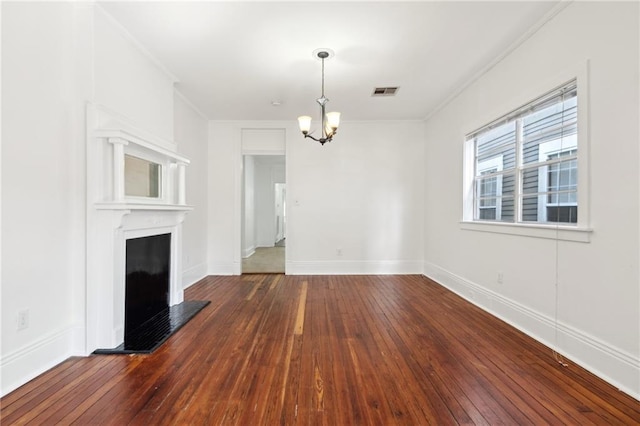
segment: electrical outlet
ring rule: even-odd
[[[498,271],[497,276],[497,280],[498,284],[503,284],[504,280],[504,275],[502,271]]]
[[[23,330],[28,328],[29,324],[29,312],[28,308],[23,310],[19,311],[17,317],[17,329],[18,331]]]

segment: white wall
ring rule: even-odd
[[[638,3],[574,2],[444,108],[428,120],[426,127],[426,151],[425,268],[426,274],[517,326],[636,397],[640,397],[640,355],[639,196],[639,7]],[[462,230],[459,221],[462,216],[462,151],[464,135],[491,113],[507,114],[513,97],[529,91],[566,69],[585,63],[589,62],[589,140],[579,140],[580,147],[590,146],[590,206],[581,204],[579,209],[590,209],[592,234],[590,243],[582,243]],[[497,271],[504,271],[504,285],[497,284]],[[554,330],[557,303],[558,335]],[[556,273],[559,285],[556,300]]]
[[[241,270],[241,184],[242,155],[240,147],[241,139],[241,129],[235,125],[209,121],[208,174],[209,206],[208,211],[208,275],[226,275],[239,274]]]
[[[30,3],[2,3],[2,284],[2,341],[0,369],[2,395],[70,356],[85,354],[86,256],[86,135],[85,110],[87,102],[104,105],[146,132],[167,139],[174,139],[173,80],[161,69],[109,18],[94,4],[82,2]],[[176,112],[177,133],[187,141],[179,148],[206,158],[206,123],[195,123],[182,104]],[[203,262],[204,242],[195,238],[191,229],[184,235],[195,262]],[[29,309],[29,326],[26,330],[16,331],[17,312]],[[194,203],[207,205],[206,197],[201,190],[198,194],[191,193]],[[194,173],[204,181],[204,163],[198,163]],[[191,220],[204,222],[205,212]]]
[[[423,124],[418,122],[344,122],[336,139],[324,146],[302,137],[293,119],[292,122],[211,122],[209,151],[210,165],[209,181],[210,193],[209,232],[210,273],[223,274],[239,273],[240,251],[240,203],[241,132],[243,128],[286,128],[287,233],[287,274],[341,273],[422,273],[423,235],[424,141]]]
[[[256,244],[255,219],[255,157],[251,155],[244,155],[244,163],[243,190],[244,194],[242,211],[243,213],[243,226],[242,230],[243,236],[242,257],[246,258],[250,256],[255,252]]]
[[[276,221],[275,219],[276,227],[276,242],[286,238],[286,193],[286,183],[275,183],[275,201]]]
[[[4,394],[71,355],[80,352],[83,346],[84,256],[84,100],[90,93],[90,74],[87,67],[87,49],[90,44],[90,11],[83,5],[72,3],[3,3],[2,8],[2,250],[2,309],[1,392]],[[29,311],[28,329],[17,331],[17,313],[25,309]]]
[[[159,68],[157,64],[123,28],[98,6],[95,15],[94,43],[95,53],[95,95],[94,102],[117,112],[131,121],[136,126],[164,139],[173,140],[173,103],[174,93],[172,77]]]
[[[182,240],[183,256],[182,260],[183,272],[183,284],[185,288],[196,282],[205,276],[207,272],[207,236],[205,230],[207,226],[208,193],[207,184],[208,120],[199,112],[179,93],[175,91],[174,102],[174,130],[175,140],[179,152],[191,160],[186,170],[186,201],[188,205],[193,206],[194,210],[188,213],[182,227]]]
[[[347,122],[342,125],[336,139],[328,145],[323,146],[297,135],[287,158],[288,176],[288,236],[287,247],[292,249],[288,261],[289,270],[295,273],[422,273],[423,239],[423,208],[424,168],[423,164],[424,138],[422,122],[396,122]]]
[[[267,162],[267,164],[261,163],[261,158],[258,156],[255,178],[255,209],[256,235],[257,247],[274,247],[276,234],[275,197],[275,183],[285,183],[285,165],[274,165]]]

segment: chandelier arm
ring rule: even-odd
[[[311,139],[324,145],[324,143],[329,142],[332,140],[332,136],[330,137],[324,138],[326,137],[316,138],[314,137],[310,134],[308,133],[303,135],[306,138],[311,138]]]

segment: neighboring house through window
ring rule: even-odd
[[[468,193],[473,199],[473,217],[466,220],[520,223],[551,223],[576,224],[578,216],[578,159],[577,86],[574,80],[554,90],[471,134],[467,138],[466,149],[473,149],[473,191]]]
[[[478,164],[479,173],[481,177],[478,181],[478,199],[476,217],[482,220],[500,220],[502,216],[502,175],[497,172],[502,171],[502,155],[483,161]]]

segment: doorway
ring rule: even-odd
[[[243,162],[242,233],[242,273],[285,273],[286,222],[286,196],[285,155],[243,155]]]

